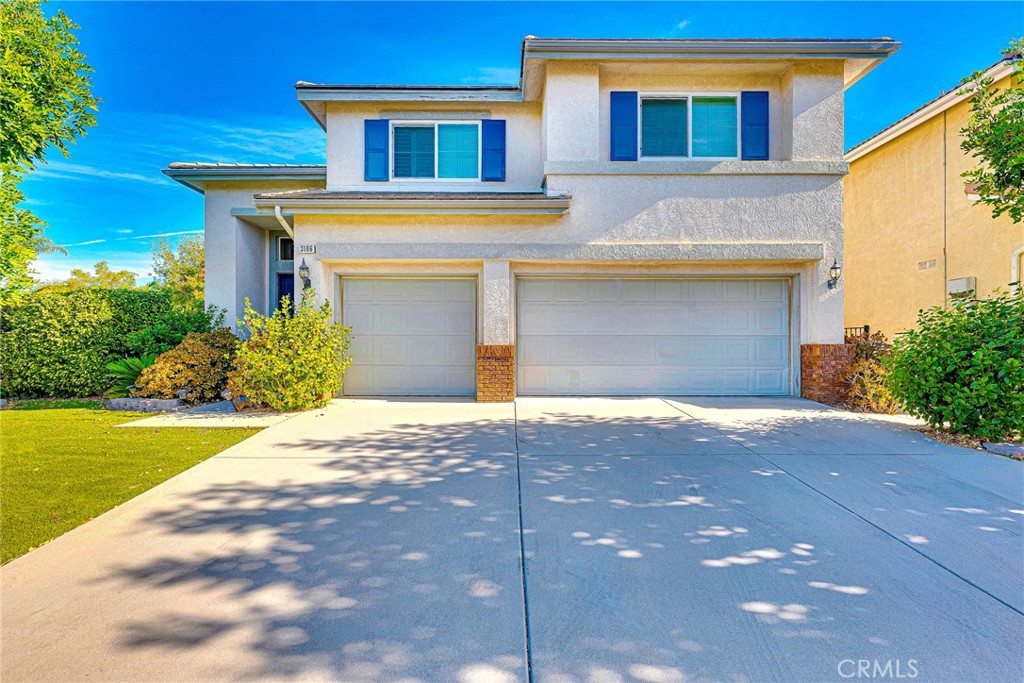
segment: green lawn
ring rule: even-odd
[[[89,520],[261,430],[257,429],[193,428],[141,428],[119,429],[114,426],[144,417],[139,414],[101,410],[98,401],[28,402],[0,412],[0,562],[7,562]]]

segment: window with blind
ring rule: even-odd
[[[393,148],[392,177],[396,179],[461,179],[478,180],[480,176],[480,127],[478,123],[425,122],[421,123],[396,123],[393,127]]]
[[[673,96],[641,97],[640,103],[639,149],[640,157],[649,158],[665,157],[724,158],[736,158],[738,154],[738,143],[739,137],[737,96]]]
[[[655,157],[688,157],[687,125],[688,115],[688,103],[686,98],[644,98],[641,103],[641,129],[640,152],[642,156]]]
[[[694,97],[692,104],[692,156],[697,157],[737,157],[738,141],[738,115],[737,102],[735,97]]]

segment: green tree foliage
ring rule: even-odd
[[[44,223],[30,211],[17,205],[25,199],[19,188],[19,176],[14,173],[4,172],[0,167],[0,304],[7,302],[14,294],[31,286],[34,281],[29,266],[39,253],[58,251],[67,252],[63,248],[55,246],[43,236]]]
[[[994,218],[1006,213],[1016,225],[1024,218],[1024,86],[1024,38],[1016,40],[1003,52],[1014,64],[1009,88],[996,88],[992,77],[984,77],[984,72],[979,71],[966,78],[960,92],[972,94],[970,119],[961,132],[962,137],[961,148],[980,162],[977,167],[964,173],[963,178],[975,185],[979,203],[990,205]]]
[[[946,423],[951,432],[968,434],[996,440],[1024,432],[1024,291],[1019,289],[1013,293],[998,292],[988,299],[965,298],[952,300],[948,308],[936,307],[919,313],[918,328],[896,338],[890,358],[885,361],[890,372],[889,382],[892,393],[913,414],[927,421],[931,426],[942,429]]]
[[[186,309],[201,307],[204,301],[205,265],[205,257],[204,242],[201,236],[180,239],[174,248],[168,240],[159,240],[153,244],[153,255],[154,273],[160,285],[170,290],[175,304]]]
[[[309,290],[293,316],[287,296],[282,299],[282,306],[269,317],[254,311],[247,298],[242,330],[247,338],[239,346],[235,361],[235,369],[230,376],[229,386],[236,398],[243,396],[255,404],[283,411],[311,409],[325,405],[341,388],[343,374],[352,360],[347,354],[350,341],[348,328],[334,322],[329,305],[316,306],[314,293]]]
[[[68,145],[94,124],[98,101],[91,94],[91,68],[78,48],[78,40],[73,31],[79,28],[61,10],[48,19],[44,14],[42,0],[5,0],[0,6],[0,121],[0,163],[10,169],[31,170],[43,157],[48,147],[52,146],[69,157]]]
[[[126,270],[111,270],[107,261],[101,261],[95,264],[93,273],[80,269],[73,269],[70,276],[66,281],[47,286],[47,289],[64,290],[76,290],[93,288],[112,289],[130,289],[135,288],[137,274]]]
[[[43,236],[44,223],[30,211],[18,206],[24,198],[18,186],[24,175],[42,161],[50,145],[68,157],[68,145],[94,124],[98,100],[91,95],[90,67],[78,49],[78,41],[73,31],[78,28],[62,11],[47,19],[40,0],[4,0],[0,5],[0,157],[0,304],[10,301],[12,296],[30,286],[33,281],[30,265],[39,252],[60,250]]]

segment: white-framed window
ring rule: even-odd
[[[481,127],[479,121],[392,121],[390,133],[391,141],[390,179],[401,181],[421,181],[425,180],[454,181],[479,181],[481,165]]]
[[[683,94],[641,94],[638,98],[639,113],[638,140],[639,158],[644,159],[678,159],[687,158],[710,159],[738,159],[740,151],[740,93],[687,93]]]

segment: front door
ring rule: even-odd
[[[293,312],[296,303],[295,298],[294,275],[290,273],[277,273],[277,284],[278,300],[275,304],[275,308],[281,308],[281,300],[284,296],[288,296]]]

